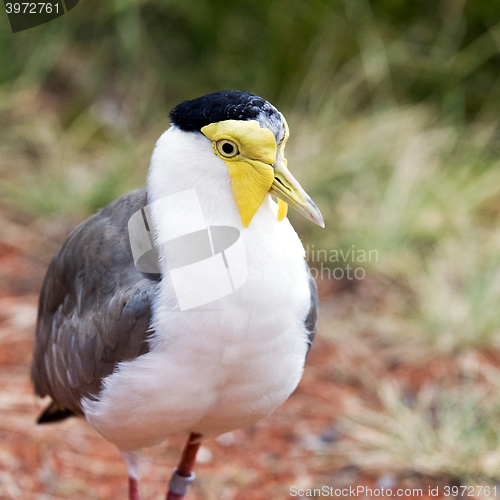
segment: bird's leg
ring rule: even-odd
[[[183,451],[181,459],[177,468],[178,474],[183,477],[190,477],[192,474],[198,450],[201,444],[201,434],[191,433],[189,437],[188,441]]]
[[[191,483],[194,479],[195,475],[193,471],[196,455],[201,444],[201,434],[191,433],[182,454],[178,467],[174,470],[167,495],[166,500],[180,500],[184,499],[186,493]]]
[[[138,486],[138,480],[135,478],[129,476],[129,500],[140,500]]]
[[[140,475],[139,471],[140,467],[140,454],[136,451],[130,452],[122,452],[122,455],[127,465],[128,472],[129,478],[129,500],[140,500],[139,493],[139,479],[138,481]]]

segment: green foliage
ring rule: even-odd
[[[64,93],[73,101],[77,94],[81,106],[89,106],[108,91],[122,99],[132,87],[136,93],[147,93],[150,100],[133,110],[143,119],[167,110],[181,100],[223,88],[237,88],[256,92],[284,107],[294,107],[297,103],[323,105],[332,90],[331,79],[341,75],[350,76],[353,61],[360,57],[366,73],[351,104],[359,110],[371,105],[385,105],[388,97],[404,102],[435,101],[447,114],[475,116],[487,102],[498,112],[498,104],[488,96],[500,93],[497,78],[500,13],[490,1],[456,2],[450,0],[407,2],[396,0],[302,1],[225,0],[189,2],[152,0],[103,2],[98,0],[84,0],[68,14],[55,21],[12,36],[4,17],[0,38],[0,83],[11,85],[34,84]]]

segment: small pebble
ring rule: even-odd
[[[320,451],[325,447],[325,443],[320,439],[320,437],[314,434],[307,434],[303,435],[300,443],[303,449],[310,451]]]
[[[393,488],[396,484],[396,478],[391,474],[387,474],[382,476],[377,480],[377,487],[386,489]]]
[[[237,440],[235,433],[236,432],[230,432],[219,435],[215,440],[223,446],[230,446],[236,444]]]
[[[339,434],[337,430],[332,428],[330,428],[323,432],[320,436],[321,441],[325,443],[326,444],[331,444],[339,440]]]
[[[201,446],[198,451],[196,458],[196,462],[204,464],[204,463],[208,463],[212,460],[213,456],[213,455],[212,451],[208,448],[203,446]]]

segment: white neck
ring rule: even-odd
[[[152,157],[148,181],[148,194],[157,241],[164,242],[196,230],[195,218],[187,203],[179,210],[182,200],[190,197],[186,194],[178,198],[181,202],[176,209],[166,210],[161,200],[167,197],[195,189],[205,224],[211,226],[231,226],[240,230],[247,260],[248,280],[235,292],[222,299],[228,303],[246,304],[246,310],[253,311],[251,304],[263,315],[266,308],[270,308],[269,314],[274,315],[273,310],[281,304],[294,302],[296,278],[303,284],[297,290],[309,294],[303,246],[287,219],[279,222],[277,218],[277,205],[268,195],[247,228],[243,227],[231,187],[231,180],[227,166],[213,151],[211,141],[200,133],[184,132],[176,128],[170,128],[159,139]],[[169,312],[175,310],[177,302],[169,278],[169,274],[160,246],[160,265],[165,275],[160,290],[161,297],[155,310],[154,324],[159,332],[172,320]]]
[[[231,181],[228,169],[224,162],[214,154],[210,140],[200,133],[192,132],[185,132],[172,126],[159,138],[152,156],[148,179],[148,202],[152,203],[165,197],[194,188],[200,203],[205,220],[208,225],[230,225],[240,228],[241,223],[237,207],[231,189]],[[161,225],[161,219],[156,217],[156,223]]]

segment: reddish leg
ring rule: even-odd
[[[180,462],[172,477],[167,495],[166,500],[181,500],[185,498],[186,492],[195,476],[193,470],[197,452],[201,444],[200,440],[202,436],[192,432],[183,451]]]
[[[129,478],[129,500],[140,500],[138,488],[138,480],[134,478],[130,477]]]

